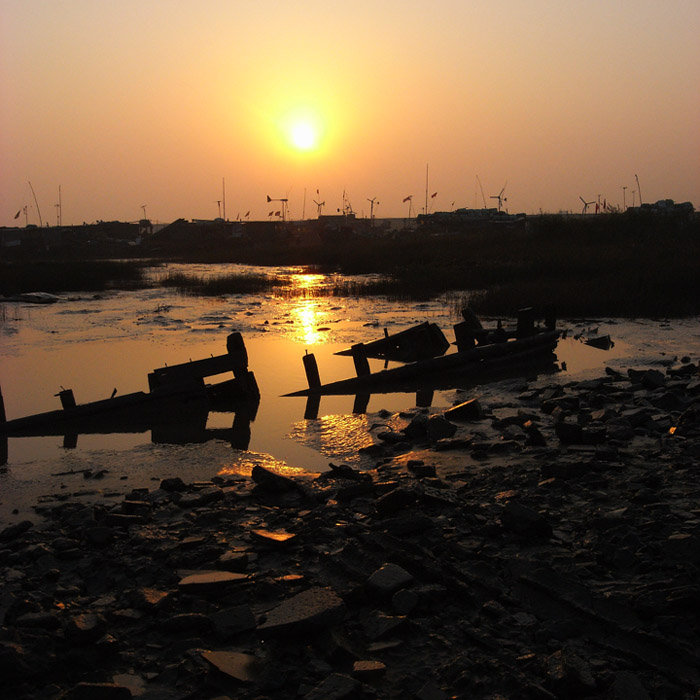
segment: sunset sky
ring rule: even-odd
[[[483,205],[477,175],[489,207],[506,182],[507,208],[512,213],[583,209],[579,197],[618,204],[638,202],[637,174],[644,202],[667,198],[700,205],[700,0],[382,0],[341,2],[300,0],[0,0],[0,225],[25,225],[24,206],[30,223],[40,223],[29,183],[33,186],[44,223],[56,224],[59,185],[64,224],[109,220],[136,221],[145,213],[154,221],[217,217],[225,178],[227,218],[266,219],[275,206],[265,199],[288,197],[291,218],[316,217],[318,201],[327,215],[341,207],[344,190],[356,214],[368,216],[373,197],[376,217],[407,216],[409,194],[416,214],[424,208],[428,165],[430,211]]]

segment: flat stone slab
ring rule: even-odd
[[[396,564],[388,563],[382,566],[370,576],[367,582],[367,587],[374,592],[381,596],[388,596],[405,587],[413,581],[413,576],[407,571]]]
[[[222,651],[208,651],[201,654],[202,658],[219,671],[236,680],[243,682],[250,682],[255,680],[259,673],[260,665],[260,661],[256,657],[246,654],[238,652]]]
[[[264,529],[255,529],[251,531],[251,538],[256,542],[270,546],[282,546],[290,544],[297,536],[284,530],[272,531]]]
[[[330,588],[314,587],[302,592],[283,602],[269,612],[264,623],[258,626],[258,632],[264,635],[281,635],[301,633],[335,625],[341,622],[345,613],[345,605],[342,599]]]
[[[222,589],[249,579],[249,575],[224,571],[208,571],[206,572],[193,573],[184,577],[180,580],[178,585],[181,590],[193,591]]]

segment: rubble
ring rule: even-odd
[[[375,468],[364,472],[336,464],[326,474],[284,477],[257,466],[251,479],[215,476],[211,482],[191,484],[168,478],[156,488],[125,493],[122,502],[86,504],[66,500],[38,505],[36,519],[11,524],[0,532],[0,675],[5,695],[19,700],[93,697],[183,700],[187,698],[237,698],[484,699],[691,700],[700,692],[700,419],[697,366],[686,362],[679,368],[610,372],[597,380],[553,386],[521,385],[509,406],[493,412],[485,402],[457,426],[444,418],[405,416],[405,427],[380,433]]]

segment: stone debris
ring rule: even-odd
[[[265,617],[265,621],[257,627],[258,632],[263,635],[281,634],[285,635],[300,634],[332,626],[341,622],[345,611],[345,605],[342,599],[330,588],[324,588],[314,587],[300,593],[284,601],[270,611]]]
[[[3,697],[26,700],[238,698],[242,700],[450,698],[536,700],[692,700],[700,690],[700,377],[697,366],[688,357],[680,366],[606,373],[596,380],[566,384],[514,383],[497,406],[483,400],[445,416],[418,411],[381,415],[381,427],[370,431],[376,438],[373,470],[334,464],[326,474],[293,478],[256,466],[251,478],[215,476],[209,482],[189,483],[174,478],[123,494],[123,500],[89,504],[68,497],[41,499],[32,522],[18,519],[0,531],[0,677]]]
[[[239,652],[219,651],[207,651],[202,654],[202,658],[222,673],[238,681],[245,682],[250,682],[255,680],[259,675],[259,669],[260,661],[253,656]]]

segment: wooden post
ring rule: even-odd
[[[309,420],[313,420],[317,419],[320,407],[321,398],[319,394],[314,396],[308,396],[305,406],[304,419]]]
[[[247,352],[243,338],[240,332],[235,332],[228,335],[226,342],[227,352],[231,357],[233,364],[236,369],[243,369],[248,367],[248,357]]]
[[[351,347],[353,359],[357,376],[362,376],[369,375],[370,373],[369,363],[365,352],[363,343],[359,343],[352,346]]]
[[[58,395],[63,409],[76,408],[76,403],[73,392],[71,389],[64,390],[60,391]]]
[[[465,321],[454,325],[455,338],[458,350],[460,352],[470,349],[475,347],[474,328],[470,322]]]
[[[370,398],[370,393],[363,393],[355,395],[352,412],[357,415],[365,414],[367,411],[368,405]]]
[[[528,337],[534,333],[534,311],[532,307],[529,307],[518,310],[516,334],[518,338]]]
[[[548,305],[545,309],[545,316],[544,323],[546,328],[553,331],[556,327],[557,318],[556,317],[556,309],[554,305]]]
[[[302,358],[307,380],[310,389],[320,388],[321,384],[319,373],[315,356],[312,354],[307,354]]]

